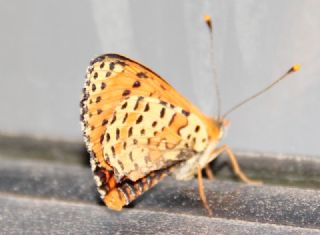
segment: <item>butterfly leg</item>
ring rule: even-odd
[[[215,178],[214,173],[213,175],[212,169],[211,169],[209,164],[208,163],[205,167],[206,176],[207,176],[209,180],[214,180]]]
[[[230,146],[224,145],[224,151],[226,151],[227,155],[229,158],[233,167],[234,172],[240,179],[246,183],[256,185],[261,185],[263,181],[253,180],[246,176],[246,175],[241,169],[239,165],[236,157],[232,151],[229,147]]]
[[[197,172],[198,188],[200,197],[204,207],[207,209],[209,216],[212,216],[213,214],[211,209],[208,203],[204,189],[203,181],[202,176],[202,170],[200,165],[197,165]]]
[[[224,152],[226,152],[226,153],[230,160],[233,168],[234,173],[243,181],[246,183],[256,185],[260,185],[263,183],[260,181],[258,181],[250,179],[241,169],[238,162],[236,157],[228,145],[224,145],[219,148],[213,151],[212,154],[212,155],[216,155],[216,156]]]

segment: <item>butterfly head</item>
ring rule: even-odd
[[[210,128],[209,133],[210,138],[217,141],[221,140],[224,136],[227,130],[230,125],[230,121],[226,119],[221,119],[209,118],[209,124]]]
[[[222,119],[218,121],[219,131],[220,129],[219,138],[220,139],[224,136],[225,136],[226,133],[231,123],[229,120],[225,119]]]

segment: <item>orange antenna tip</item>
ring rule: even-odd
[[[205,15],[204,17],[204,21],[205,21],[210,30],[211,32],[212,30],[212,21],[210,16],[209,15]]]
[[[269,85],[260,91],[244,100],[233,107],[226,112],[222,117],[224,118],[235,110],[237,109],[248,102],[259,96],[269,90],[278,83],[282,80],[286,78],[292,73],[300,70],[301,66],[300,64],[294,64],[287,72],[273,82]]]
[[[294,64],[288,71],[287,73],[290,73],[299,71],[301,69],[301,65],[299,64]]]
[[[295,72],[300,70],[301,69],[301,65],[300,64],[296,64],[292,66],[293,71]]]
[[[210,22],[211,21],[211,17],[209,15],[205,15],[204,18],[205,22]]]

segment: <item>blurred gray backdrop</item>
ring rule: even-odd
[[[220,83],[222,99],[222,109],[225,110],[258,90],[286,71],[294,63],[302,63],[302,71],[284,81],[270,92],[252,102],[228,117],[232,123],[224,142],[237,149],[320,155],[320,112],[319,108],[320,88],[320,1],[312,0],[266,0],[258,1],[248,0],[236,1],[164,0],[152,1],[148,0],[108,1],[104,0],[84,1],[71,0],[61,1],[46,0],[12,1],[0,0],[0,26],[1,30],[0,45],[0,133],[15,135],[29,135],[43,138],[82,141],[79,120],[79,101],[86,68],[91,58],[103,53],[112,52],[123,54],[135,59],[155,70],[205,112],[210,115],[215,115],[215,97],[209,52],[209,38],[208,31],[203,22],[203,15],[208,13],[212,16],[215,27],[215,62]]]

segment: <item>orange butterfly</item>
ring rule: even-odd
[[[87,70],[86,80],[81,103],[81,121],[86,144],[91,157],[90,161],[95,180],[102,199],[110,209],[120,210],[172,172],[178,180],[188,180],[198,173],[200,195],[205,206],[209,211],[202,185],[201,172],[203,168],[210,169],[206,166],[220,154],[225,151],[230,158],[236,174],[245,182],[252,182],[241,170],[234,155],[227,145],[217,147],[227,123],[224,119],[214,119],[206,116],[202,113],[163,79],[151,70],[135,61],[117,54],[107,54],[98,57],[91,62]],[[290,69],[287,74],[294,70]]]

